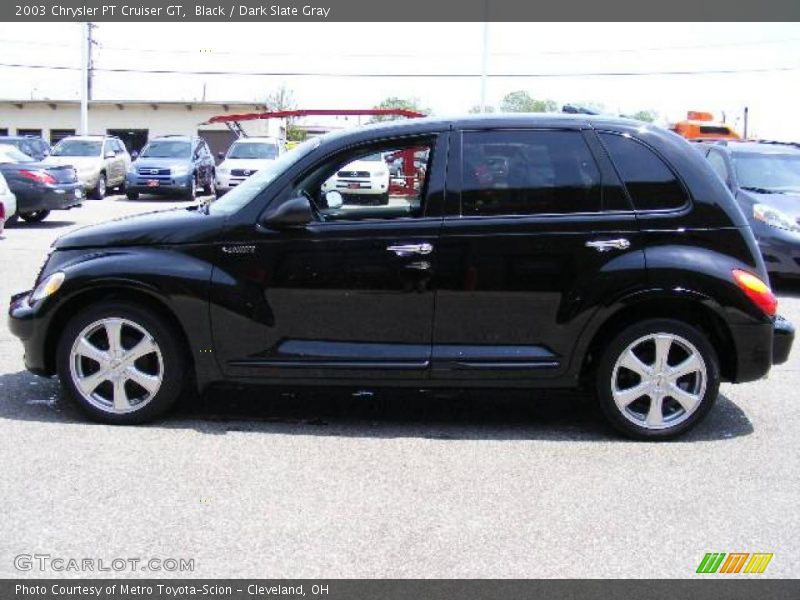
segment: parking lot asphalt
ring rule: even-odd
[[[706,552],[773,552],[765,577],[798,577],[800,570],[800,352],[796,347],[788,363],[774,369],[767,380],[736,386],[723,384],[719,401],[707,420],[685,437],[670,443],[633,442],[618,438],[604,424],[588,397],[559,393],[284,390],[219,391],[186,403],[161,422],[133,428],[87,423],[61,395],[57,381],[35,377],[24,370],[21,346],[2,322],[0,332],[0,577],[108,576],[116,573],[17,570],[13,557],[26,553],[81,559],[195,559],[192,572],[121,571],[120,575],[171,577],[460,577],[691,577]],[[52,215],[41,224],[19,224],[0,237],[0,297],[30,288],[51,240],[75,227],[112,218],[187,203],[145,198],[135,202],[116,196]],[[780,313],[800,325],[800,285],[779,287]]]

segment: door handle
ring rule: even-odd
[[[593,248],[599,252],[605,252],[614,249],[624,250],[629,248],[631,244],[629,240],[624,238],[618,238],[620,239],[604,240],[598,240],[586,241],[585,246],[589,248]]]
[[[414,255],[429,255],[433,250],[433,246],[429,243],[421,243],[419,244],[407,244],[391,245],[387,247],[387,251],[394,252],[397,256],[404,257]]]

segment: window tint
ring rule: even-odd
[[[478,215],[520,215],[589,212],[598,212],[601,208],[601,184],[599,170],[580,132],[574,131],[483,131],[463,133],[462,184],[462,212],[463,216]]]
[[[628,191],[637,210],[658,210],[676,208],[686,205],[687,199],[684,190],[674,174],[658,156],[643,144],[623,135],[601,133],[600,136]]]
[[[720,177],[724,182],[728,182],[728,173],[724,158],[719,152],[712,149],[709,153],[707,158],[712,168]]]

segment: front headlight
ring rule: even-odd
[[[31,301],[34,302],[41,300],[57,292],[63,283],[65,278],[65,272],[58,271],[50,275],[37,285],[30,297]]]
[[[763,222],[769,226],[776,228],[794,232],[800,232],[800,226],[787,215],[779,210],[764,204],[754,204],[753,209],[753,215],[754,219]]]
[[[171,176],[182,176],[187,175],[190,171],[190,167],[186,166],[171,167]]]

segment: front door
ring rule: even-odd
[[[571,129],[463,131],[449,171],[447,211],[439,244],[437,291],[432,378],[460,380],[473,378],[522,379],[555,378],[566,371],[574,345],[601,298],[611,298],[617,292],[636,284],[631,275],[644,273],[644,256],[636,219],[618,179],[593,132],[575,127]]]
[[[429,370],[435,289],[430,285],[435,274],[448,135],[409,140],[393,140],[350,150],[327,159],[304,174],[272,202],[306,194],[315,204],[318,219],[303,228],[280,231],[254,226],[246,232],[232,232],[219,248],[218,265],[213,277],[211,312],[217,358],[227,376],[278,379],[335,378],[357,382],[378,378],[384,381],[426,377]],[[430,162],[403,194],[392,192],[384,203],[390,184],[385,157],[411,146]],[[335,174],[357,160],[369,174],[370,188],[360,188],[358,197],[322,190]]]

